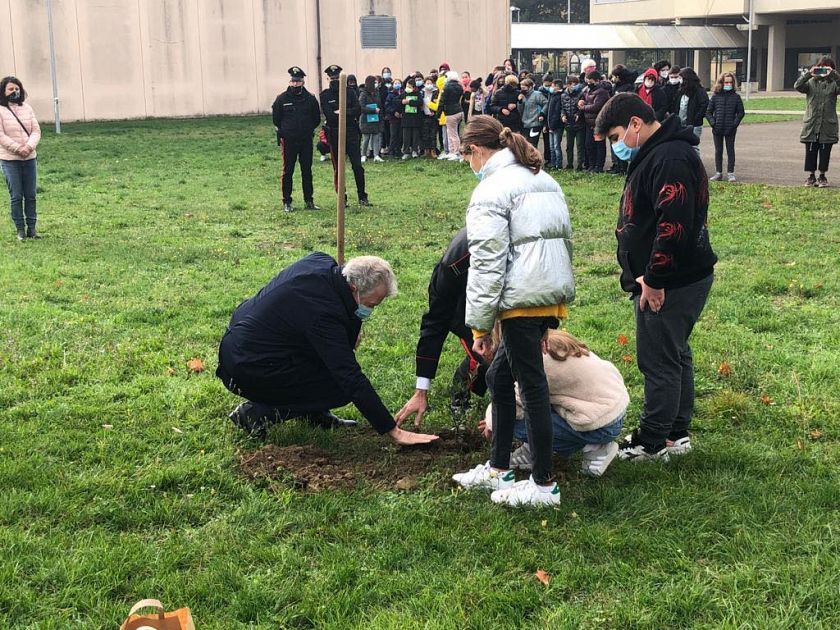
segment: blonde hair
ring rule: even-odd
[[[720,76],[715,85],[713,89],[714,93],[719,93],[723,91],[724,82],[727,77],[732,79],[733,84],[733,91],[738,91],[738,85],[737,80],[734,74],[730,72],[723,72]]]
[[[584,356],[588,356],[590,352],[587,346],[568,332],[559,330],[549,330],[548,335],[548,354],[554,359],[558,361],[565,361],[569,356],[577,358]]]
[[[520,85],[524,87],[529,88],[534,86],[534,81],[530,78],[524,78],[520,83]]]
[[[461,142],[462,154],[469,154],[474,146],[483,147],[491,150],[510,149],[518,163],[524,166],[536,174],[541,170],[543,163],[542,153],[535,148],[520,134],[512,132],[510,128],[502,126],[501,122],[490,116],[481,115],[471,117],[462,135]]]
[[[514,86],[519,84],[519,80],[517,76],[513,74],[508,74],[507,76],[506,74],[504,81],[506,85],[514,85]]]

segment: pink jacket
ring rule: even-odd
[[[41,131],[33,110],[27,103],[19,104],[10,103],[8,108],[0,105],[0,160],[28,160],[36,157],[35,150],[41,138]],[[24,143],[32,148],[32,152],[25,158],[16,152]],[[15,118],[15,114],[20,119],[20,123]]]

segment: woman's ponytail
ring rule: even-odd
[[[479,146],[494,150],[509,148],[514,155],[517,162],[530,170],[535,174],[539,173],[543,165],[543,158],[539,151],[528,142],[521,134],[512,132],[510,128],[502,126],[501,122],[490,116],[481,115],[471,117],[460,140],[462,146]]]

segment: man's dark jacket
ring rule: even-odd
[[[711,274],[717,259],[711,247],[707,227],[707,217],[709,197],[707,173],[694,147],[700,142],[689,127],[682,127],[678,117],[669,117],[642,146],[636,157],[630,162],[616,229],[618,244],[617,258],[621,268],[620,284],[625,291],[638,294],[642,289],[635,279],[643,275],[646,284],[655,289],[674,289],[699,281]]]
[[[338,82],[331,81],[329,87],[321,92],[320,97],[320,106],[325,118],[328,133],[337,135],[339,126],[338,115],[334,112],[339,109],[339,99]],[[359,102],[358,93],[354,88],[347,87],[347,136],[360,136],[359,120],[361,113],[361,107]]]
[[[450,332],[467,342],[469,348],[472,348],[472,332],[465,324],[466,287],[470,261],[466,227],[457,233],[433,271],[428,290],[429,296],[429,308],[421,320],[420,337],[417,345],[416,358],[416,376],[432,379],[435,377],[443,345],[447,336]]]
[[[309,140],[320,123],[321,114],[318,102],[314,95],[302,88],[300,94],[294,94],[294,88],[289,87],[286,91],[277,96],[272,106],[272,115],[273,123],[277,130],[278,145],[280,139],[295,140]]]
[[[462,112],[461,101],[464,94],[463,86],[456,80],[447,80],[444,86],[439,109],[442,109],[444,114],[448,116],[457,114]]]
[[[508,127],[513,131],[517,132],[522,130],[521,113],[521,104],[518,99],[520,93],[519,89],[507,84],[500,88],[494,90],[488,110],[491,115],[499,120],[502,125]],[[512,110],[509,109],[510,104],[516,104],[516,108]],[[508,109],[508,115],[502,112],[503,109]]]
[[[233,314],[220,348],[219,365],[248,396],[249,384],[262,391],[272,390],[272,399],[255,401],[293,409],[317,407],[318,400],[343,398],[344,404],[351,401],[379,433],[386,433],[395,426],[392,417],[357,362],[354,349],[362,324],[355,314],[357,306],[350,287],[335,260],[325,253],[316,252],[284,269],[253,297],[240,304]]]

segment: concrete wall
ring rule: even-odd
[[[308,90],[318,92],[318,78],[326,66],[335,62],[362,79],[389,65],[398,76],[418,69],[425,72],[447,60],[454,70],[483,74],[509,55],[509,0],[373,0],[374,12],[397,17],[397,49],[361,49],[359,18],[369,13],[371,0],[321,0],[322,68],[316,68],[317,47],[316,0],[65,0],[53,0],[54,32],[62,121],[249,113],[268,111],[276,94],[287,86],[289,66],[300,65],[307,73]],[[52,118],[52,95],[49,55],[46,0],[0,0],[0,32],[11,35],[0,38],[0,76],[13,73],[22,80],[40,120]]]

